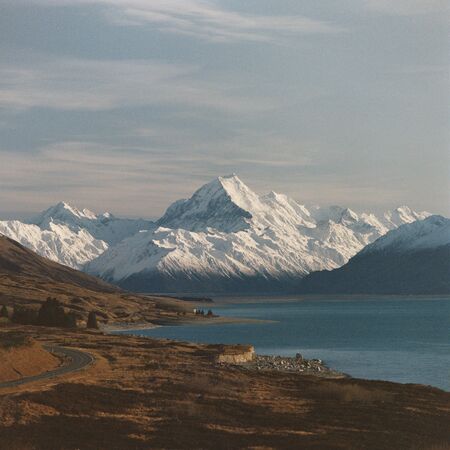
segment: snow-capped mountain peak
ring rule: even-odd
[[[183,229],[193,231],[206,231],[209,227],[224,232],[236,232],[251,229],[263,230],[268,227],[283,230],[286,226],[296,228],[300,226],[312,227],[313,223],[308,210],[304,206],[299,204],[285,195],[273,192],[260,196],[253,191],[234,174],[227,176],[219,177],[206,184],[196,191],[190,199],[177,201],[170,206],[162,218],[156,223],[160,226],[175,229]]]
[[[114,245],[142,229],[151,229],[155,227],[152,222],[140,219],[119,219],[108,213],[98,215],[87,209],[80,209],[65,202],[60,202],[44,211],[26,223],[18,221],[0,221],[0,233],[17,241],[41,255],[66,265],[79,269],[85,264],[102,254],[110,245]]]
[[[62,201],[47,209],[29,221],[29,223],[37,225],[42,228],[48,228],[50,223],[54,222],[80,226],[85,221],[93,221],[97,220],[97,216],[91,211],[87,209],[83,209],[81,210],[63,201]]]
[[[150,221],[139,219],[120,219],[108,212],[98,215],[88,209],[80,209],[71,205],[66,202],[59,202],[59,203],[47,209],[31,220],[27,223],[35,225],[44,230],[53,230],[55,225],[61,225],[67,227],[73,232],[86,231],[94,238],[104,242],[106,246],[117,243],[142,229],[147,229],[154,228],[154,224]]]
[[[195,191],[191,198],[174,202],[166,211],[163,217],[156,222],[159,226],[176,229],[180,228],[192,231],[201,231],[211,228],[226,232],[234,232],[249,228],[249,221],[253,216],[252,212],[263,207],[258,196],[245,185],[235,174],[227,176],[219,177]]]
[[[391,211],[387,211],[384,215],[384,221],[389,229],[395,228],[403,224],[413,222],[417,220],[422,220],[431,215],[430,213],[424,211],[420,212],[416,212],[407,206],[400,206]]]
[[[241,208],[251,213],[252,211],[259,210],[263,208],[259,199],[259,196],[254,192],[234,174],[222,177],[218,177],[216,181],[220,184],[231,200],[234,203]]]
[[[107,243],[101,240],[95,239],[87,230],[83,229],[75,231],[66,225],[61,223],[49,222],[47,227],[44,229],[34,224],[29,224],[14,220],[9,221],[0,221],[0,233],[19,242],[42,256],[74,268],[80,268],[88,262],[94,259],[104,252],[108,247]]]
[[[344,207],[336,205],[332,205],[327,207],[320,207],[316,206],[312,208],[311,214],[317,222],[327,222],[342,223],[343,221],[347,221],[354,222],[359,220],[358,214],[349,208]]]

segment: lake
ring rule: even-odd
[[[387,380],[405,383],[418,383],[435,386],[450,391],[450,298],[401,298],[339,299],[325,298],[309,300],[278,297],[262,299],[218,299],[219,304],[203,305],[204,309],[212,308],[214,313],[225,316],[272,320],[272,323],[249,323],[214,325],[194,325],[161,327],[149,330],[128,332],[134,334],[204,343],[252,343],[258,353],[294,356],[298,351],[308,358],[321,358],[331,367],[356,377]]]

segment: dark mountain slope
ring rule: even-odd
[[[20,277],[49,282],[54,282],[74,285],[91,290],[102,292],[119,292],[118,288],[107,283],[97,278],[54,262],[40,256],[13,240],[0,235],[0,276],[3,280],[6,277]]]
[[[364,249],[350,260],[346,265],[332,271],[323,271],[312,273],[302,280],[300,289],[302,293],[332,294],[450,294],[450,220],[439,216],[432,216],[424,220],[402,226],[382,237]]]

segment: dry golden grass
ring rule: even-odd
[[[392,449],[443,450],[448,448],[443,443],[450,442],[450,394],[433,388],[353,379],[330,380],[297,374],[276,372],[266,373],[235,367],[217,365],[214,361],[221,347],[191,344],[124,336],[106,336],[99,333],[22,327],[42,340],[57,342],[76,347],[94,354],[97,362],[89,369],[50,381],[11,390],[0,391],[0,448],[17,448],[41,450],[198,449],[284,448],[289,449],[364,449],[369,450]]]
[[[55,368],[60,365],[60,360],[43,349],[40,343],[36,342],[28,336],[17,332],[0,332],[0,382],[15,380],[28,376],[36,375]]]
[[[369,389],[356,384],[344,384],[338,382],[328,381],[317,387],[316,393],[319,398],[329,398],[344,402],[356,402],[367,403],[380,402],[389,400],[391,396],[387,392],[376,389]]]

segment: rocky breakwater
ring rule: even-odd
[[[254,354],[252,358],[245,361],[238,361],[226,360],[220,361],[225,363],[238,364],[250,370],[267,371],[271,371],[294,372],[309,375],[316,375],[331,378],[339,378],[346,377],[347,375],[329,368],[321,359],[304,359],[302,355],[298,353],[295,357],[276,356],[266,355],[258,355]]]

